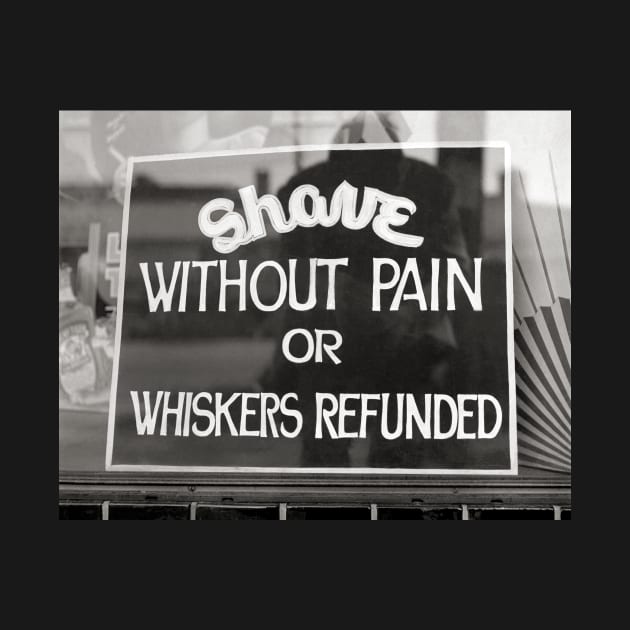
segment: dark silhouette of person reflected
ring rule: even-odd
[[[349,230],[339,223],[331,227],[298,228],[280,238],[279,259],[297,258],[297,286],[308,286],[308,258],[349,258],[349,266],[336,268],[336,310],[326,310],[326,283],[317,282],[317,305],[310,311],[284,310],[283,332],[294,328],[339,330],[344,341],[337,353],[342,362],[338,365],[311,362],[297,365],[288,361],[278,347],[271,365],[260,383],[265,391],[296,392],[303,403],[304,418],[302,467],[422,468],[415,441],[385,440],[377,430],[368,431],[367,445],[357,450],[351,439],[314,439],[315,392],[357,393],[412,392],[417,394],[447,392],[453,389],[449,368],[457,344],[448,312],[442,308],[438,311],[419,311],[417,301],[402,301],[399,311],[389,311],[389,304],[381,311],[372,311],[372,258],[389,257],[403,267],[408,257],[414,257],[429,279],[432,258],[454,257],[467,273],[471,265],[457,212],[453,206],[454,186],[447,176],[429,164],[408,156],[398,146],[390,149],[331,150],[326,160],[296,173],[276,194],[286,209],[291,194],[299,185],[315,185],[326,199],[330,199],[335,189],[345,180],[358,189],[357,207],[361,206],[364,186],[411,199],[418,209],[404,226],[405,233],[424,236],[424,243],[418,248],[403,247],[383,241],[371,229]],[[425,454],[432,448],[428,441],[422,447]]]

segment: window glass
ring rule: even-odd
[[[571,467],[570,430],[571,267],[570,112],[516,111],[90,111],[59,111],[59,460],[61,472],[105,472],[106,439],[114,353],[123,208],[128,157],[297,146],[363,143],[504,141],[510,144],[515,348],[518,421],[519,476],[569,475]],[[502,239],[504,227],[504,161],[497,151],[481,147],[462,154],[445,146],[423,149],[418,158],[445,173],[455,185],[454,203],[468,255],[504,263]],[[143,324],[131,357],[137,356],[137,369],[158,380],[162,370],[177,370],[195,352],[214,352],[218,375],[230,386],[252,387],[270,370],[277,333],[260,313],[252,312],[251,333],[241,338],[228,317],[221,318],[212,349],[188,344],[207,331],[207,317],[181,332],[180,346],[169,348],[169,363],[147,366],[143,361],[142,336],[151,344],[160,333]],[[291,177],[322,159],[322,152],[287,154],[267,168],[244,156],[241,162],[260,193],[278,191]],[[157,220],[147,228],[146,248],[159,248],[166,228],[170,239],[177,230],[182,260],[204,259],[183,225]],[[148,195],[152,187],[193,190],[197,184],[188,170],[176,169],[147,170],[148,174],[159,173],[160,180],[143,182]],[[454,331],[471,356],[467,369],[486,376],[488,368],[483,359],[491,339],[466,340],[465,330],[454,321]],[[243,181],[228,169],[213,174],[213,185],[228,197]],[[279,252],[279,238],[267,238],[258,243],[252,255],[271,259]]]

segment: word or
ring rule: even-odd
[[[315,329],[315,340],[308,330],[300,328],[289,330],[284,336],[282,342],[282,350],[285,357],[291,362],[300,364],[311,360],[315,353],[315,363],[322,363],[323,359],[322,348],[326,353],[336,366],[342,362],[334,353],[342,344],[342,336],[337,330],[323,330]],[[300,357],[291,352],[290,348],[292,339],[299,334],[306,342],[306,350]],[[334,343],[330,344],[324,342],[324,336],[333,337]]]

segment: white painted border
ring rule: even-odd
[[[505,241],[506,289],[507,333],[507,347],[509,402],[509,436],[510,458],[510,469],[508,474],[518,475],[517,417],[515,379],[514,332],[513,281],[512,254],[512,219],[511,196],[511,146],[506,142],[503,143],[505,164],[504,168],[505,174],[504,185],[505,207]]]
[[[106,452],[106,471],[115,470],[116,466],[112,465],[113,442],[114,436],[116,402],[121,341],[124,295],[126,260],[129,213],[133,167],[134,161],[132,157],[127,163],[127,167],[123,213],[122,230],[120,251],[121,255],[119,266],[119,277],[116,316],[116,324],[114,354],[108,420]]]
[[[512,475],[518,474],[517,449],[517,429],[514,356],[511,202],[511,151],[508,143],[501,141],[469,141],[465,142],[438,142],[422,143],[418,142],[289,146],[179,154],[168,154],[128,158],[121,244],[120,278],[118,294],[114,360],[108,420],[105,471],[134,472],[244,473],[278,473],[301,474],[326,473],[349,474],[410,475],[479,475],[487,476]],[[506,274],[507,348],[509,391],[509,434],[510,468],[493,470],[481,469],[419,469],[365,468],[245,467],[223,466],[177,466],[112,464],[116,401],[122,328],[128,227],[132,177],[134,164],[138,163],[247,155],[308,151],[355,150],[393,149],[443,148],[503,148],[505,160],[505,250]]]

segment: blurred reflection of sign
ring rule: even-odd
[[[505,198],[504,257],[489,264],[469,254],[453,202],[455,192],[448,178],[423,160],[427,146],[410,143],[401,145],[365,144],[303,149],[280,149],[130,160],[122,235],[120,309],[108,430],[107,465],[108,470],[167,470],[295,473],[458,474],[515,474],[517,470],[509,198]],[[274,172],[296,163],[295,152],[310,152],[307,168],[296,173],[276,193],[256,191],[256,181],[243,181],[233,190],[218,193],[220,173]],[[160,185],[174,167],[206,176],[205,186],[169,188]],[[466,334],[480,340],[473,348],[477,356],[461,351],[452,317],[467,319]],[[488,142],[485,149],[502,153],[507,165],[507,146]],[[185,240],[173,237],[183,223],[189,226]],[[254,170],[237,169],[242,159],[256,162]],[[156,221],[162,222],[159,241],[150,239]],[[116,259],[117,243],[111,238],[111,258]]]
[[[404,142],[408,140],[411,134],[411,129],[400,111],[361,111],[340,127],[334,139],[335,143],[359,143]]]
[[[59,409],[79,409],[101,412],[106,411],[110,392],[114,337],[115,313],[95,320],[94,307],[77,299],[72,289],[70,280],[71,270],[68,266],[59,269]]]
[[[272,112],[235,111],[108,111],[92,111],[91,144],[96,167],[104,182],[112,185],[115,198],[122,204],[124,196],[124,183],[127,157],[165,153],[178,153],[229,149],[254,148],[261,146],[265,139]]]
[[[109,232],[102,238],[99,223],[90,224],[87,252],[81,255],[78,266],[79,278],[79,294],[81,302],[88,305],[96,312],[97,302],[97,296],[107,305],[105,310],[110,310],[115,307],[118,291],[118,286],[120,255],[120,232]]]
[[[107,234],[107,240],[105,256],[105,267],[103,273],[103,278],[108,282],[107,299],[109,303],[117,298],[118,290],[119,268],[120,258],[120,234],[116,232]]]

